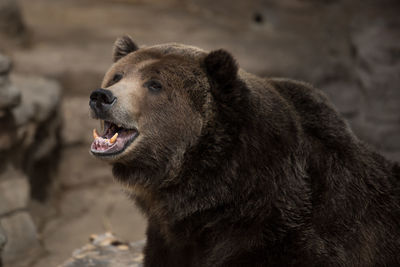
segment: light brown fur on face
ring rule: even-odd
[[[128,57],[123,59],[110,69],[105,76],[102,83],[102,88],[105,88],[109,90],[118,98],[113,112],[114,119],[128,126],[138,128],[137,122],[139,121],[142,103],[144,102],[147,93],[147,89],[143,87],[144,82],[141,72],[146,65],[156,62],[158,60],[146,60],[137,64],[131,64]],[[116,73],[122,74],[123,78],[118,82],[109,86],[108,85]]]

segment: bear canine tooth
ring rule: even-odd
[[[93,135],[94,139],[100,138],[99,137],[99,136],[96,129],[93,129]]]
[[[118,133],[115,133],[114,136],[109,139],[109,142],[112,144],[116,142],[118,135]]]

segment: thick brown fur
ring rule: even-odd
[[[105,77],[102,85],[117,94],[119,87],[109,82],[115,72],[124,72],[124,92],[140,91],[140,101],[123,102],[140,106],[140,114],[124,119],[137,121],[140,137],[121,156],[110,159],[115,177],[129,189],[134,200],[148,218],[147,243],[145,250],[145,266],[395,266],[400,266],[400,167],[374,152],[354,136],[346,123],[320,91],[305,83],[284,79],[260,78],[239,69],[236,62],[228,52],[219,50],[208,53],[199,49],[179,44],[168,44],[119,52],[116,46],[114,54],[121,56]],[[164,87],[159,93],[149,92],[140,86],[150,79],[157,79]],[[129,87],[129,81],[140,79],[139,87]],[[129,104],[118,108],[133,109]]]

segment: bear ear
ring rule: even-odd
[[[237,77],[238,67],[236,62],[232,55],[228,52],[222,49],[212,51],[205,57],[204,62],[206,70],[208,74],[218,85],[223,87],[231,85],[235,81]]]
[[[117,39],[114,44],[113,51],[113,58],[114,62],[116,62],[120,59],[128,54],[137,50],[138,50],[138,47],[129,36],[125,35]]]

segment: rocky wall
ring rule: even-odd
[[[41,202],[50,196],[50,190],[54,185],[50,178],[54,172],[57,164],[57,152],[59,148],[59,132],[61,124],[59,113],[60,94],[61,90],[56,82],[37,77],[30,77],[14,75],[10,77],[11,63],[8,58],[0,54],[0,187],[0,260],[7,266],[24,266],[28,264],[44,251],[41,247],[36,225],[31,217],[30,210],[33,201]]]
[[[215,1],[209,0],[186,0],[185,3],[195,11],[214,18],[221,23],[229,24],[236,29],[244,28],[246,33],[239,36],[237,41],[242,42],[251,47],[248,41],[264,42],[265,47],[264,66],[255,71],[264,76],[283,76],[308,81],[324,91],[347,120],[358,137],[392,160],[400,161],[400,2],[395,0],[278,0],[260,0],[238,1],[233,4],[228,0]],[[266,38],[256,38],[249,34],[252,30]]]

